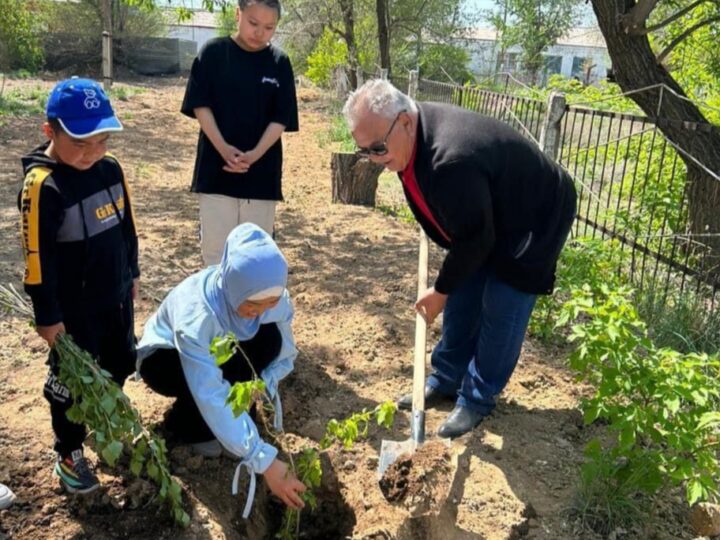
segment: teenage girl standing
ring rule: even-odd
[[[241,222],[252,222],[272,234],[276,202],[283,199],[281,185],[282,161],[281,135],[284,131],[298,131],[298,116],[293,71],[287,55],[277,47],[269,43],[275,32],[281,11],[280,0],[239,0],[236,11],[237,31],[232,36],[213,39],[204,46],[193,64],[181,110],[183,114],[197,119],[201,127],[191,191],[199,193],[202,256],[206,265],[216,264],[220,261],[225,241],[230,231]]]

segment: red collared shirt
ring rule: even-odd
[[[417,144],[417,139],[416,139],[410,160],[405,169],[400,174],[401,181],[413,202],[422,214],[437,230],[449,243],[451,241],[449,236],[438,223],[429,208],[419,187],[414,171],[414,164],[416,156]]]

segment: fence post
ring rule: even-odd
[[[566,104],[566,99],[564,94],[559,92],[552,92],[548,99],[547,107],[545,117],[542,124],[539,143],[543,152],[554,160],[557,159],[560,146],[561,132],[561,120],[565,112]]]
[[[380,71],[380,78],[383,80],[387,80],[388,78],[388,69],[386,68],[381,68]]]
[[[362,85],[364,81],[362,68],[357,66],[356,71],[356,75],[357,85],[358,89]]]
[[[107,91],[112,86],[113,78],[112,70],[113,66],[112,55],[112,40],[110,32],[106,31],[102,31],[102,62],[103,84],[103,89]]]
[[[409,73],[408,92],[408,96],[412,99],[416,99],[417,95],[418,87],[418,70],[411,70]]]

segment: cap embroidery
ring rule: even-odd
[[[84,89],[84,92],[87,97],[85,98],[84,103],[85,108],[89,110],[99,108],[101,104],[99,99],[96,97],[96,93],[94,89]]]

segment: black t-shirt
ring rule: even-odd
[[[181,109],[182,114],[195,118],[194,109],[200,107],[210,107],[219,129],[226,141],[241,151],[248,151],[255,147],[270,122],[282,123],[287,131],[298,131],[298,115],[293,72],[288,56],[273,44],[261,51],[249,52],[243,49],[229,36],[208,41],[194,61]],[[205,134],[200,130],[192,187],[193,192],[225,195],[240,198],[270,200],[282,200],[281,178],[282,166],[282,147],[280,139],[244,174],[223,172],[224,161]]]

